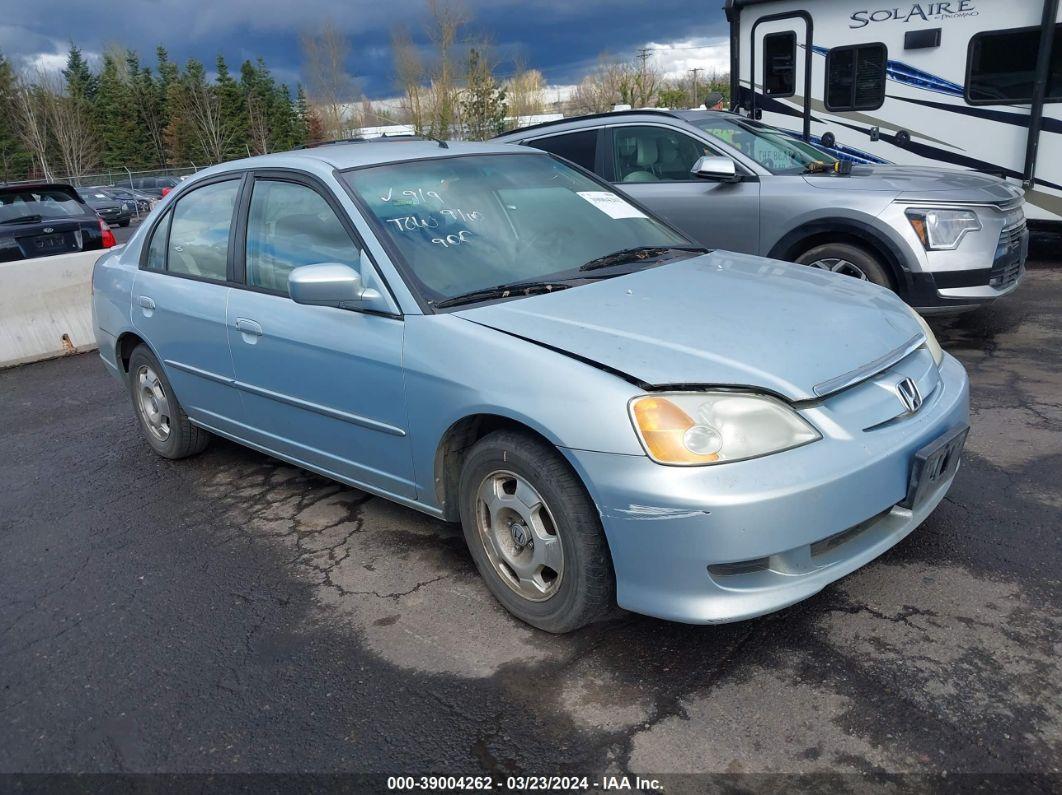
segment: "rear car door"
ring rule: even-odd
[[[406,498],[416,497],[403,388],[402,351],[404,323],[400,317],[329,307],[297,304],[288,297],[288,274],[297,266],[335,262],[363,271],[362,246],[341,204],[327,187],[306,175],[292,172],[258,172],[242,209],[239,276],[243,289],[233,289],[228,304],[228,336],[247,419],[249,440],[296,461],[354,483]]]
[[[226,306],[230,289],[235,211],[243,182],[243,174],[234,174],[201,183],[180,197],[150,229],[132,291],[132,322],[163,364],[178,399],[190,417],[205,426],[240,436],[243,407],[234,385],[234,373],[226,329]]]
[[[721,154],[706,143],[674,127],[655,124],[610,125],[606,129],[603,177],[669,221],[688,235],[707,247],[758,254],[760,184],[755,176],[747,175],[740,182],[716,182],[694,177],[690,170],[700,156]],[[744,170],[738,165],[739,174]]]

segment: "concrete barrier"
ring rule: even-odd
[[[94,263],[105,252],[97,250],[23,260],[0,264],[0,368],[41,360],[92,349],[96,347],[91,315],[91,274]]]

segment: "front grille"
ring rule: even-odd
[[[1023,243],[1026,232],[1025,222],[1018,225],[1002,231],[997,246],[995,259],[990,274],[989,285],[998,289],[1005,288],[1015,283],[1020,277],[1024,260]]]

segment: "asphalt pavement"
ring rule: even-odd
[[[491,774],[835,773],[834,785],[857,789],[896,774],[926,774],[938,783],[1006,773],[996,784],[1025,790],[1058,788],[1062,751],[1062,625],[1059,534],[1062,503],[1062,269],[1035,269],[1016,294],[987,309],[934,323],[944,347],[963,361],[972,378],[972,429],[962,468],[950,495],[919,530],[883,557],[805,602],[772,616],[732,625],[699,628],[628,615],[562,638],[538,632],[508,617],[477,577],[458,529],[217,439],[203,455],[177,463],[159,459],[138,436],[128,398],[93,353],[0,371],[0,772],[315,772]]]

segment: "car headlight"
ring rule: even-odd
[[[633,424],[643,446],[650,458],[658,463],[689,466],[715,464],[743,460],[791,449],[819,439],[821,435],[789,406],[775,398],[747,393],[706,391],[694,393],[666,393],[645,395],[630,401],[630,412]]]
[[[977,215],[973,210],[956,209],[910,208],[904,211],[913,229],[926,250],[946,250],[956,248],[967,232],[981,230],[981,224]]]
[[[923,317],[917,313],[914,309],[909,309],[921,327],[925,335],[926,341],[925,345],[931,354],[938,368],[942,361],[943,355],[943,351],[932,329]]]

